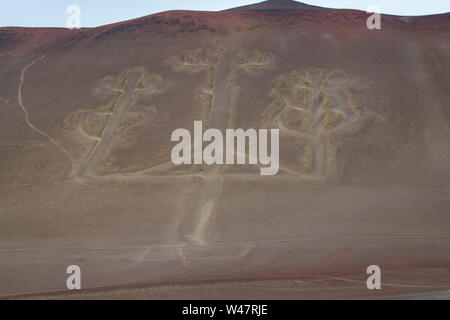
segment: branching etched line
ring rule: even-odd
[[[101,135],[97,140],[97,142],[85,163],[81,171],[81,175],[82,177],[94,175],[97,168],[104,154],[112,142],[118,131],[123,120],[124,114],[129,104],[136,89],[141,76],[141,72],[135,72],[131,71],[127,73],[127,81],[124,89],[116,104],[112,113]]]

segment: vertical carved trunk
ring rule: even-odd
[[[272,62],[272,56],[255,50],[240,49],[232,46],[223,46],[218,51],[199,50],[195,50],[170,58],[169,62],[173,64],[176,69],[186,69],[203,70],[207,70],[207,83],[210,87],[200,91],[211,96],[207,127],[218,129],[225,133],[226,128],[232,127],[234,102],[235,91],[237,88],[234,83],[237,77],[239,69],[252,69],[252,71],[263,68]],[[220,192],[222,184],[222,165],[212,165],[207,167],[203,175],[205,182],[198,192],[199,196],[195,205],[195,210],[197,216],[192,230],[187,232],[186,238],[190,240],[196,245],[205,245],[207,242],[207,226],[214,214],[216,202],[220,196]]]
[[[124,115],[136,88],[137,88],[141,73],[132,71],[127,73],[127,79],[122,92],[105,126],[99,139],[86,160],[80,174],[83,177],[95,175],[95,171],[107,150],[110,146],[119,129],[123,119]]]

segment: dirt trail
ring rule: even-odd
[[[32,66],[45,58],[47,54],[45,54],[34,60],[24,67],[21,73],[20,77],[20,81],[18,87],[18,99],[20,108],[23,112],[25,116],[25,121],[28,126],[34,131],[44,136],[62,152],[70,159],[72,167],[71,170],[72,174],[77,182],[84,184],[79,178],[75,171],[75,163],[74,159],[70,153],[66,149],[60,145],[58,141],[43,131],[39,129],[31,122],[29,117],[29,113],[23,102],[23,85],[25,81],[25,75],[28,69],[32,67]]]

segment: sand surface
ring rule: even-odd
[[[288,299],[307,298],[447,297],[450,286],[450,14],[420,17],[382,16],[382,30],[371,31],[366,28],[366,12],[322,9],[284,1],[269,1],[256,6],[221,12],[171,11],[98,28],[80,30],[0,28],[0,297],[25,296],[48,298],[284,298]],[[205,128],[280,128],[280,171],[275,177],[260,176],[258,165],[172,165],[170,134],[179,127],[193,131],[194,120],[202,120]],[[88,291],[65,294],[68,265],[80,265],[82,272],[82,287]],[[375,292],[365,288],[366,267],[376,264],[382,268],[383,289]]]

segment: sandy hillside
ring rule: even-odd
[[[98,28],[76,30],[56,29],[0,28],[0,297],[64,291],[66,287],[66,267],[73,264],[82,267],[82,287],[97,289],[83,293],[83,297],[130,298],[169,297],[200,298],[208,291],[214,297],[262,298],[269,297],[304,298],[374,297],[444,292],[450,287],[450,14],[418,17],[382,16],[382,30],[367,30],[368,13],[350,10],[331,10],[289,1],[276,0],[220,12],[169,11]],[[193,130],[194,120],[202,120],[206,128],[280,128],[280,172],[274,176],[260,176],[258,165],[174,165],[171,160],[171,133],[178,128]],[[389,284],[380,292],[370,292],[365,288],[366,267],[373,264],[380,265]]]

